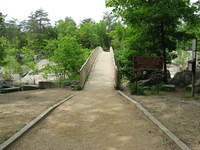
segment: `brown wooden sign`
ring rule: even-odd
[[[139,70],[162,70],[163,68],[163,57],[153,56],[134,56],[133,60],[134,62],[134,69]]]

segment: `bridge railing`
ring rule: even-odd
[[[117,89],[121,89],[121,81],[120,83],[121,79],[120,81],[120,75],[118,66],[116,62],[115,57],[113,50],[113,49],[111,46],[110,49],[111,54],[114,67],[114,71],[115,85],[116,90]]]
[[[87,59],[86,61],[82,66],[80,70],[80,85],[81,89],[83,89],[86,81],[90,73],[92,67],[99,53],[102,52],[102,48],[101,47],[97,47],[97,49],[96,47]]]

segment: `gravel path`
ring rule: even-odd
[[[113,89],[114,85],[113,68],[111,56],[109,52],[102,52],[98,58],[89,78],[85,88],[83,91],[75,93],[75,97],[58,108],[25,135],[8,148],[10,150],[178,150],[177,146],[165,135],[150,121],[144,116],[144,114],[122,97],[118,95],[116,91]]]

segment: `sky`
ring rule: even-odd
[[[91,18],[96,21],[98,21],[102,19],[103,15],[107,10],[105,6],[105,0],[0,0],[0,12],[7,15],[6,20],[10,19],[15,18],[19,20],[20,21],[27,19],[27,18],[30,14],[36,10],[41,8],[45,10],[49,15],[50,20],[51,19],[52,23],[59,20],[59,19],[63,19],[68,16],[72,17],[77,23],[80,23],[80,21],[86,18]]]
[[[63,19],[68,16],[73,18],[77,23],[80,23],[80,21],[86,18],[91,18],[97,22],[102,19],[104,12],[108,11],[105,6],[105,0],[0,0],[0,12],[7,15],[6,19],[8,20],[14,18],[19,20],[20,21],[27,19],[27,18],[30,14],[36,10],[41,8],[48,12],[50,18],[52,23],[61,19]],[[198,0],[190,0],[194,2]]]

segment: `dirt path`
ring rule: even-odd
[[[200,115],[199,117],[200,111],[199,102],[192,101],[186,100],[184,101],[177,98],[176,99],[177,95],[172,98],[173,94],[174,96],[176,94],[170,93],[169,92],[167,96],[132,96],[133,98],[139,102],[146,108],[157,118],[185,143],[187,145],[193,150],[200,150]]]
[[[0,143],[1,143],[7,139],[15,133],[20,129],[22,128],[37,116],[49,107],[53,105],[67,96],[71,94],[70,93],[67,89],[54,89],[38,90],[28,91],[9,93],[4,94],[0,94]]]
[[[132,104],[117,94],[117,93],[113,88],[113,67],[110,53],[102,52],[98,58],[89,78],[85,88],[83,91],[75,93],[77,95],[72,99],[58,108],[49,116],[30,131],[15,143],[8,149],[13,150],[178,150],[177,146],[166,136]]]

